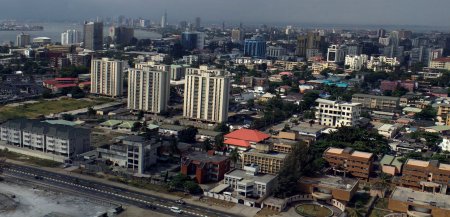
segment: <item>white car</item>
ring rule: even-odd
[[[170,209],[172,212],[181,214],[183,211],[177,207],[170,207]]]

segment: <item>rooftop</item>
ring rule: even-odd
[[[244,180],[253,181],[266,184],[276,178],[276,176],[275,175],[265,174],[259,174],[254,176],[252,175],[247,174],[246,171],[238,169],[236,169],[226,174],[225,176],[229,176],[240,179],[240,181],[246,181]]]
[[[313,184],[324,187],[329,188],[337,189],[341,190],[350,191],[357,185],[358,181],[357,179],[354,179],[337,176],[330,176],[326,175],[326,176],[317,177],[311,178],[313,177],[304,177],[300,178],[299,182],[305,184]]]
[[[330,149],[329,147],[326,151],[327,153],[338,154],[342,154],[344,150],[344,149],[330,147]]]
[[[385,96],[372,95],[368,94],[354,94],[353,97],[357,97],[370,98],[382,99],[389,100],[397,100],[401,99],[399,97]]]
[[[284,160],[286,158],[287,154],[275,152],[273,152],[265,153],[256,151],[258,150],[252,149],[244,153],[245,156],[246,154],[250,155],[263,157],[274,158],[278,158],[280,160]]]
[[[257,130],[245,129],[240,129],[238,130],[237,130],[225,135],[225,139],[231,139],[229,138],[235,139],[248,141],[253,142],[260,142],[270,137],[270,135],[264,133]]]
[[[416,191],[412,189],[403,187],[396,187],[391,196],[391,199],[404,202],[408,202],[414,204],[426,206],[432,206],[437,207],[443,209],[450,209],[450,195],[441,194],[437,193],[435,194],[427,192]]]
[[[371,153],[365,152],[355,151],[350,155],[354,157],[366,158],[370,158],[374,155]]]
[[[427,161],[418,160],[412,159],[408,159],[406,163],[404,164],[414,166],[424,167],[428,167],[429,166],[429,162]]]
[[[380,162],[381,165],[386,165],[393,166],[399,169],[400,171],[402,164],[399,160],[398,161],[399,157],[397,157],[390,155],[384,155]]]
[[[185,157],[191,160],[194,160],[204,162],[219,162],[228,159],[228,157],[227,156],[217,155],[211,155],[205,152],[203,152],[193,151],[186,155]]]

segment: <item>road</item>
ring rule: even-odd
[[[9,164],[5,170],[3,175],[25,180],[47,186],[66,190],[78,194],[86,196],[90,196],[110,202],[131,205],[161,213],[168,214],[174,216],[211,217],[236,217],[238,216],[216,210],[190,204],[181,205],[171,200],[156,196],[134,191],[89,180],[82,179],[66,175],[51,172],[32,167],[12,164]],[[183,210],[183,214],[177,214],[170,211],[170,207],[175,206]]]

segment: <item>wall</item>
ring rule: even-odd
[[[50,160],[59,162],[63,163],[66,158],[67,160],[67,158],[63,156],[55,155],[38,151],[36,151],[24,148],[19,148],[14,146],[6,145],[3,141],[1,142],[0,143],[0,149],[5,150],[3,149],[8,149],[9,151],[25,155],[33,157],[35,157]]]

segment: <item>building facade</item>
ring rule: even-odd
[[[316,108],[316,115],[315,113],[316,118],[319,122],[319,124],[328,126],[333,127],[352,126],[356,126],[357,122],[360,117],[362,104],[358,103],[352,103],[340,102],[322,99],[317,99],[318,106]]]
[[[400,98],[398,97],[381,96],[365,94],[354,94],[352,97],[352,103],[359,103],[365,108],[380,110],[387,111],[393,111],[399,108]]]
[[[123,92],[123,80],[124,62],[122,61],[105,58],[100,59],[96,59],[92,60],[91,65],[91,93],[94,94],[108,96],[113,97],[117,97],[122,96]]]
[[[267,47],[265,39],[261,36],[259,35],[255,35],[250,39],[246,39],[244,43],[244,56],[254,57],[259,58],[265,58],[266,56],[266,51]]]
[[[31,44],[31,36],[29,34],[21,33],[18,35],[17,35],[16,39],[16,43],[17,47],[18,47],[22,48],[27,46]]]
[[[200,50],[204,49],[205,41],[205,33],[201,32],[183,32],[181,36],[181,44],[184,50],[190,51],[195,50]]]
[[[401,187],[396,187],[393,191],[389,199],[388,205],[388,209],[392,210],[395,212],[405,213],[409,216],[414,217],[445,217],[450,216],[450,196],[443,194],[435,194],[427,192],[422,192],[413,190],[413,189]]]
[[[402,177],[400,181],[402,186],[404,186],[423,190],[421,191],[440,192],[445,185],[445,191],[450,180],[450,165],[448,164],[439,163],[437,160],[425,161],[410,159],[409,158],[403,167]]]
[[[61,44],[64,45],[70,45],[79,44],[81,41],[81,33],[77,30],[67,30],[61,34]]]
[[[184,117],[191,119],[201,120],[211,122],[225,122],[228,118],[229,95],[230,87],[230,78],[225,75],[226,72],[221,70],[210,69],[206,66],[200,66],[200,68],[187,68],[186,71],[184,95],[183,114]]]
[[[330,147],[324,152],[323,157],[331,166],[336,173],[343,173],[345,177],[348,173],[349,174],[355,177],[365,179],[369,179],[371,173],[372,173],[374,157],[372,153],[356,151],[350,148],[343,149]]]
[[[83,32],[83,36],[84,48],[90,50],[101,50],[103,47],[103,23],[101,22],[85,22],[84,25]]]
[[[192,152],[187,155],[182,157],[181,164],[181,173],[185,175],[195,175],[195,179],[199,184],[203,184],[208,182],[213,181],[217,182],[223,179],[225,174],[230,170],[230,160],[225,156],[214,155],[214,151],[209,151],[208,153],[198,152]]]

